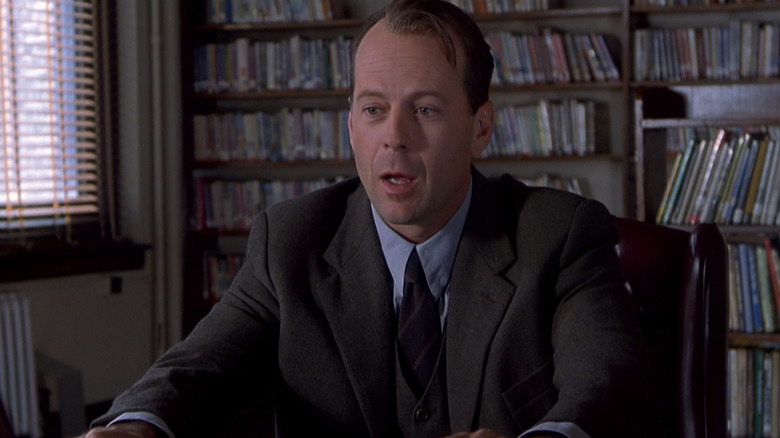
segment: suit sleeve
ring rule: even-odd
[[[161,356],[139,381],[117,398],[109,412],[95,421],[95,425],[104,424],[126,412],[148,412],[164,420],[176,436],[214,436],[235,413],[259,401],[270,399],[276,370],[276,356],[278,337],[278,304],[267,268],[267,218],[262,212],[257,218],[250,236],[246,261],[231,286],[230,290],[202,321],[198,324],[190,335]]]
[[[610,215],[602,205],[592,201],[584,201],[574,210],[559,260],[559,274],[555,288],[557,308],[553,316],[552,327],[553,358],[555,370],[553,380],[559,391],[558,401],[546,416],[545,421],[572,421],[593,437],[608,436],[653,436],[652,431],[656,424],[657,401],[649,359],[649,350],[639,325],[634,302],[624,285],[615,250],[619,237]]]

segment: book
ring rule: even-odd
[[[752,424],[753,436],[761,436],[763,429],[763,421],[765,408],[764,405],[765,398],[764,393],[765,386],[764,381],[764,362],[765,350],[758,348],[752,350],[753,359],[752,364],[753,378],[752,383],[753,407]]]
[[[772,225],[774,217],[777,211],[777,198],[780,193],[780,170],[777,169],[780,167],[780,143],[773,139],[769,139],[769,151],[767,157],[765,168],[766,178],[760,186],[757,198],[757,203],[760,202],[760,213],[754,214],[752,223],[755,225]]]
[[[634,69],[633,76],[635,81],[644,81],[648,79],[649,73],[649,29],[636,29],[634,32]]]
[[[703,173],[702,170],[707,160],[712,142],[705,140],[701,140],[697,142],[696,153],[693,157],[691,171],[686,173],[686,177],[682,189],[681,197],[675,209],[671,222],[673,224],[684,224],[688,216],[694,194],[698,188]]]
[[[679,152],[674,155],[673,165],[672,164],[669,176],[667,180],[655,218],[656,223],[663,223],[664,214],[669,205],[668,206],[673,185],[678,173],[680,172],[680,163],[681,163],[683,154]]]
[[[763,323],[763,331],[769,334],[777,330],[777,310],[774,294],[770,282],[770,273],[768,269],[767,251],[764,245],[757,245],[754,247],[756,263],[756,270],[757,284]]]
[[[735,138],[733,158],[729,166],[726,183],[721,194],[718,209],[715,218],[716,223],[723,224],[729,224],[732,216],[735,199],[734,193],[738,190],[739,180],[739,173],[743,162],[747,153],[746,142],[745,136],[739,136]]]
[[[596,82],[603,82],[607,80],[607,75],[606,75],[598,54],[593,46],[589,36],[586,34],[581,34],[576,37],[582,52],[588,64],[590,73]]]
[[[728,290],[729,300],[729,330],[737,332],[745,332],[744,312],[740,286],[740,272],[738,255],[738,251],[734,244],[728,242],[727,246],[728,254],[729,278],[729,286]]]
[[[759,274],[755,251],[749,243],[744,245],[748,268],[747,270],[748,278],[748,285],[750,298],[752,307],[751,311],[753,318],[754,328],[754,332],[759,333],[764,332],[764,316],[762,308],[762,302],[759,283]]]
[[[718,185],[717,177],[726,154],[727,146],[725,146],[727,133],[724,129],[720,129],[717,135],[711,142],[707,149],[707,155],[703,164],[701,179],[697,184],[695,195],[687,221],[690,224],[698,224],[705,215],[705,211],[711,202]]]
[[[612,55],[612,53],[618,53],[617,44],[611,36],[598,33],[591,33],[590,37],[592,45],[596,51],[601,65],[607,80],[616,81],[620,81],[620,74]],[[615,48],[614,52],[610,51],[610,46]]]
[[[755,316],[755,306],[754,306],[751,292],[750,275],[749,252],[748,244],[744,243],[737,243],[737,252],[740,282],[740,289],[742,297],[743,306],[743,313],[745,324],[744,328],[746,333],[751,333],[755,332],[756,323],[756,319],[760,319],[760,314]]]
[[[753,215],[756,200],[766,158],[768,143],[765,138],[756,138],[755,141],[757,144],[757,149],[755,161],[752,167],[752,172],[750,176],[750,181],[746,195],[743,208],[743,216],[741,223],[746,224],[750,224],[752,215]]]
[[[720,156],[716,163],[712,178],[706,190],[702,209],[699,221],[703,223],[714,222],[721,196],[727,181],[727,177],[731,166],[734,150],[735,143],[724,139],[724,143],[721,147]]]
[[[750,223],[756,225],[760,225],[762,220],[764,211],[768,198],[769,181],[777,167],[776,158],[777,143],[774,140],[764,139],[766,146],[766,153],[760,171],[761,177],[759,181],[751,214],[750,215]]]
[[[772,362],[771,405],[771,412],[775,413],[771,420],[770,437],[776,437],[780,436],[780,350],[774,350],[770,352]]]
[[[740,412],[742,404],[740,402],[739,395],[741,390],[738,369],[738,360],[739,350],[733,348],[729,348],[727,354],[727,365],[728,369],[727,373],[728,391],[728,409],[727,407],[728,415],[727,427],[732,436],[737,432],[737,425],[741,419]]]
[[[768,236],[764,236],[763,241],[764,246],[767,259],[767,273],[774,299],[776,315],[780,318],[780,245],[773,244],[773,238]],[[776,243],[778,238],[774,238]]]
[[[740,172],[738,175],[738,184],[735,188],[735,192],[731,201],[733,201],[733,215],[731,218],[731,223],[736,224],[742,224],[745,203],[754,166],[758,150],[758,144],[756,139],[748,136],[746,140],[747,154],[740,168]]]
[[[698,144],[695,140],[691,139],[688,144],[683,153],[678,171],[674,176],[674,180],[670,192],[668,204],[665,208],[663,218],[659,223],[666,224],[671,224],[673,211],[677,208],[679,195],[685,182],[688,178],[687,175],[691,174],[692,163],[697,150]]]

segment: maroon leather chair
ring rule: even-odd
[[[725,438],[727,434],[727,361],[728,301],[728,250],[724,239],[716,224],[700,224],[690,232],[669,227],[620,218],[614,218],[622,238],[617,248],[621,267],[639,307],[641,323],[656,354],[654,360],[663,385],[663,399],[669,426],[669,436],[684,438]]]
[[[2,400],[0,400],[0,438],[14,438],[13,430],[8,417],[4,408]]]

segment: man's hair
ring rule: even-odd
[[[463,66],[463,74],[464,86],[472,113],[476,113],[477,109],[489,99],[489,88],[494,66],[494,61],[490,48],[480,29],[470,16],[454,4],[441,0],[395,0],[371,15],[361,28],[352,43],[350,68],[351,72],[350,96],[354,94],[355,66],[355,58],[358,48],[367,32],[379,21],[385,17],[389,31],[399,34],[424,35],[438,38],[444,55],[453,66],[458,68],[456,44],[463,44],[465,59],[459,61]]]

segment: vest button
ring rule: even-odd
[[[414,416],[416,420],[422,422],[427,421],[430,417],[430,413],[427,409],[423,408],[419,408],[414,411]]]

